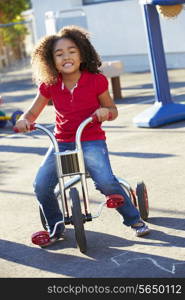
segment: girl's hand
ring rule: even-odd
[[[26,119],[20,119],[22,120],[18,120],[15,125],[15,126],[18,130],[20,132],[26,132],[30,131],[30,127],[31,123]]]
[[[100,108],[96,110],[95,113],[97,115],[98,119],[99,122],[108,121],[110,118],[110,109],[108,108]]]

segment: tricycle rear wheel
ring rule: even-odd
[[[148,196],[146,186],[144,182],[139,182],[136,187],[136,192],[138,204],[139,209],[140,213],[142,219],[146,221],[148,218],[149,213],[149,209]]]

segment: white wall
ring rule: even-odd
[[[50,11],[58,11],[72,8],[73,7],[81,5],[82,1],[80,0],[31,0],[35,18],[36,34],[36,40],[40,40],[39,39],[46,34],[45,25],[45,12]]]
[[[87,15],[88,24],[89,30],[94,33],[94,40],[101,53],[106,55],[135,54],[140,54],[147,53],[145,30],[144,25],[141,7],[138,2],[138,0],[129,0],[121,2],[111,2],[100,5],[89,5],[83,7]],[[163,34],[163,38],[164,46],[167,52],[185,52],[185,40],[184,36],[185,24],[185,10],[175,19],[166,20],[160,17],[161,23],[161,27]]]
[[[83,8],[86,15],[88,29],[91,33],[93,43],[96,48],[102,57],[109,60],[114,59],[119,59],[123,60],[125,67],[127,71],[141,71],[149,68],[147,49],[147,43],[143,17],[141,7],[138,0],[129,0],[114,2],[103,3],[94,5],[86,5],[82,6],[82,0],[44,0],[44,6],[43,4],[43,0],[32,0],[33,8],[35,12],[37,33],[37,39],[46,34],[44,13],[49,10],[56,11],[79,7]],[[169,67],[185,67],[185,40],[184,36],[185,22],[185,10],[175,19],[166,20],[160,17],[161,25],[161,29],[163,37],[163,42],[166,55],[167,63]]]
[[[149,69],[147,42],[147,38],[145,30],[144,21],[141,7],[138,0],[127,0],[122,2],[112,2],[96,5],[83,6],[87,16],[88,28],[93,34],[93,40],[96,47],[104,59],[120,59],[123,61],[126,71],[141,71]],[[174,19],[165,19],[160,16],[161,31],[162,33],[164,50],[166,54],[167,67],[172,68],[176,68],[185,67],[185,38],[184,34],[185,26],[185,11],[183,11]]]
[[[129,1],[117,2],[112,2],[103,4],[95,5],[84,6],[84,9],[87,15],[88,24],[88,28],[94,35],[94,42],[101,54],[106,55],[118,55],[125,54],[146,53],[145,36],[143,33],[143,23],[141,11],[138,1],[128,0]]]

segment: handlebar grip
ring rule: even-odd
[[[19,133],[19,132],[18,128],[14,126],[13,129],[15,133]]]
[[[30,131],[36,130],[36,126],[35,128],[36,123],[32,123],[30,126]]]
[[[28,131],[31,131],[36,130],[36,126],[35,128],[36,123],[34,123],[30,125],[30,130]],[[13,129],[15,133],[20,133],[19,129],[15,126],[14,125]]]
[[[92,123],[94,121],[98,121],[98,118],[96,114],[94,113],[91,115],[92,119]],[[113,116],[112,117],[112,112],[109,112],[108,117],[108,121],[111,121]]]
[[[94,112],[91,116],[92,118],[92,122],[97,121],[98,121],[98,118],[96,114]]]
[[[113,117],[112,112],[109,111],[108,120],[109,121],[111,121]]]

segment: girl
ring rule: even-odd
[[[30,108],[17,121],[16,126],[20,132],[26,132],[30,130],[30,126],[37,118],[49,101],[52,101],[55,108],[56,116],[56,122],[54,132],[56,138],[59,144],[60,151],[73,150],[75,146],[75,137],[76,129],[82,121],[94,113],[96,114],[98,121],[94,124],[89,124],[85,128],[82,134],[82,146],[86,168],[94,182],[97,189],[106,196],[107,200],[112,201],[115,195],[123,204],[115,209],[122,215],[124,224],[133,228],[137,236],[142,236],[149,233],[149,229],[141,218],[139,212],[132,203],[130,199],[113,174],[110,163],[107,149],[105,133],[100,126],[103,121],[111,121],[117,118],[118,112],[116,107],[108,91],[108,81],[104,75],[100,72],[101,61],[89,38],[89,34],[82,28],[75,26],[66,26],[61,29],[58,34],[44,37],[35,48],[32,55],[33,76],[34,80],[38,85],[38,93]],[[54,191],[58,181],[53,147],[51,146],[48,151],[42,164],[38,171],[34,184],[35,193],[47,221],[48,225],[48,230],[51,235],[55,225],[62,217]],[[52,244],[62,237],[65,225],[61,224],[57,226],[55,234],[47,244],[41,246],[47,246]]]

